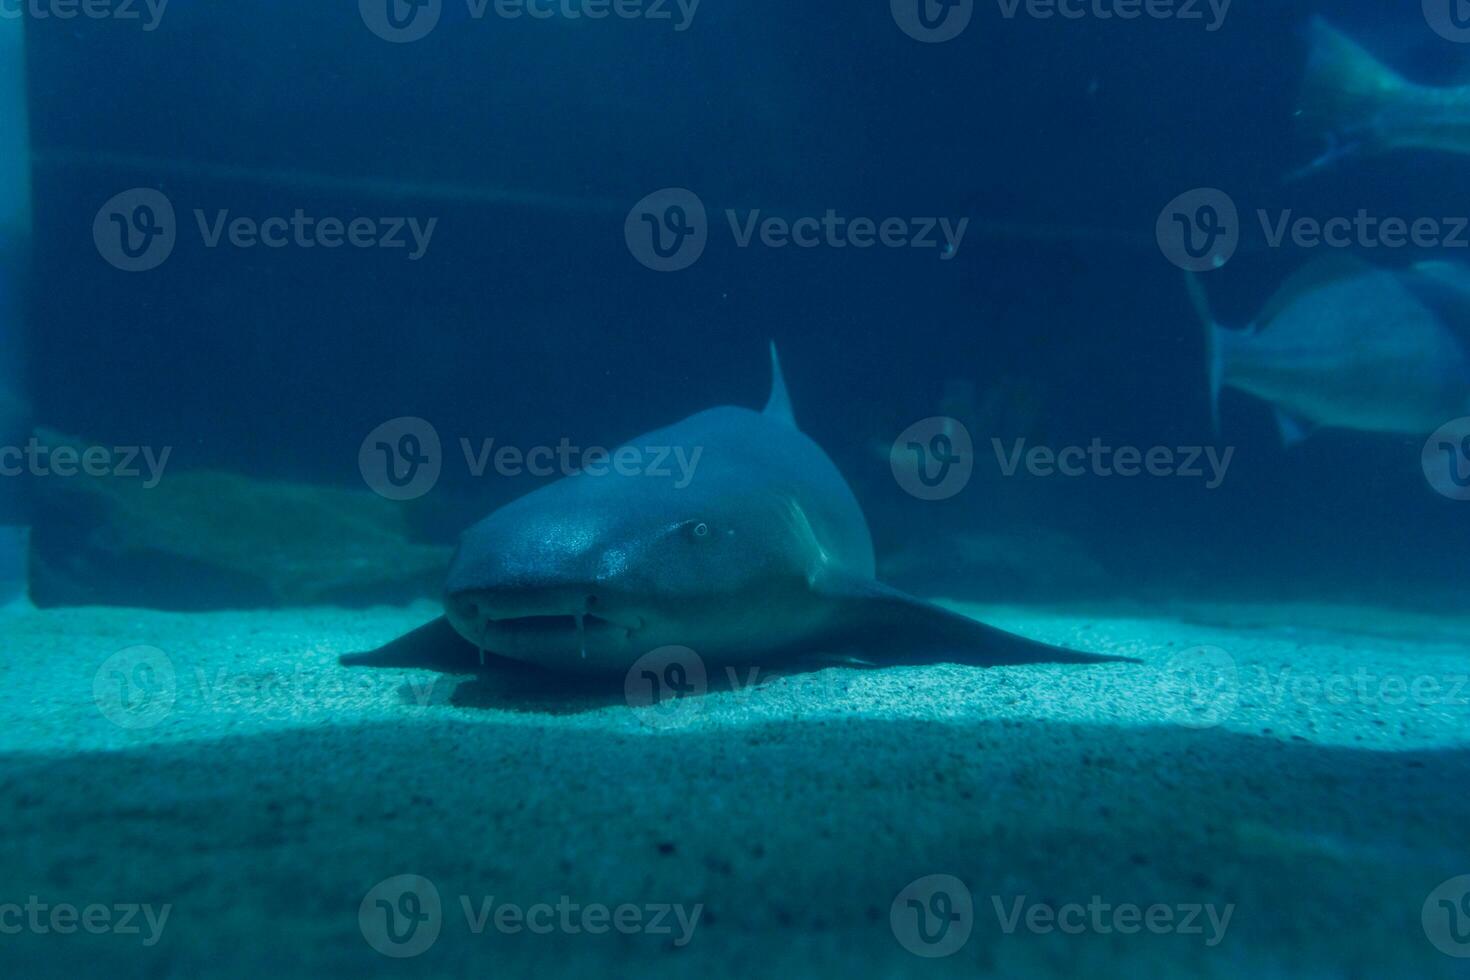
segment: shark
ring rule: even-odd
[[[1229,329],[1215,322],[1199,279],[1187,277],[1191,300],[1206,329],[1211,417],[1218,433],[1220,389],[1231,387],[1272,404],[1284,445],[1293,446],[1321,428],[1339,428],[1366,432],[1426,435],[1450,420],[1470,412],[1470,267],[1447,261],[1427,261],[1403,268],[1382,268],[1347,256],[1317,259],[1301,268],[1280,287],[1254,322],[1244,329]]]
[[[1308,25],[1309,50],[1307,66],[1299,97],[1297,119],[1305,131],[1326,141],[1327,151],[1311,164],[1289,176],[1301,176],[1351,156],[1377,154],[1406,149],[1434,150],[1456,154],[1470,154],[1470,86],[1434,86],[1412,82],[1387,66],[1357,42],[1320,17],[1313,16]]]
[[[511,501],[464,532],[447,574],[443,616],[377,650],[342,657],[346,666],[422,667],[470,674],[502,663],[584,675],[624,675],[646,653],[670,646],[693,650],[708,666],[798,664],[872,667],[948,663],[986,667],[1035,663],[1098,664],[1132,659],[1069,650],[998,629],[878,582],[870,529],[851,489],[827,454],[797,426],[774,343],[770,346],[771,392],[762,411],[732,406],[712,407],[625,445],[680,447],[700,462],[684,482],[626,468],[572,474]]]

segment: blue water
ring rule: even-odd
[[[1210,433],[1202,336],[1175,269],[1154,246],[1153,223],[1166,201],[1196,186],[1226,188],[1248,215],[1255,207],[1314,215],[1454,213],[1461,161],[1448,154],[1409,152],[1354,161],[1289,185],[1281,179],[1322,150],[1292,124],[1311,4],[1236,4],[1213,33],[1205,22],[1006,19],[983,3],[963,35],[940,45],[913,42],[878,2],[841,12],[756,2],[701,4],[685,31],[668,21],[469,18],[459,0],[421,42],[385,44],[352,11],[262,3],[228,10],[175,0],[150,33],[127,21],[29,22],[37,257],[55,276],[36,295],[32,386],[38,419],[96,442],[173,444],[189,464],[353,485],[360,437],[385,418],[422,415],[444,432],[533,444],[616,442],[715,402],[755,405],[765,396],[765,341],[780,343],[802,422],[857,485],[880,543],[1019,522],[1060,529],[1082,541],[1131,586],[1194,577],[1201,585],[1267,593],[1296,582],[1323,593],[1404,599],[1462,586],[1470,528],[1456,504],[1426,492],[1415,439],[1330,432],[1286,453],[1262,403],[1226,392],[1221,436]],[[1025,391],[1023,418],[977,434],[982,465],[995,472],[989,437],[1029,436],[1052,445],[1237,446],[1227,481],[1208,493],[1193,479],[994,481],[935,507],[910,509],[870,446],[939,411],[947,381],[971,384],[979,401],[1006,384]],[[424,259],[407,262],[405,249],[205,248],[193,211],[263,219],[300,210],[316,218],[411,216],[439,221]],[[793,216],[969,218],[970,227],[952,260],[926,249],[738,248],[724,210]],[[179,209],[181,240],[165,265],[129,276],[100,263],[88,227],[104,200],[135,185],[162,189]],[[628,207],[667,186],[691,188],[708,207],[713,230],[704,256],[686,271],[659,275],[631,260],[622,229]],[[1426,81],[1456,78],[1466,53],[1426,30],[1419,11],[1384,2],[1333,8],[1333,21]],[[1297,249],[1246,249],[1208,282],[1222,320],[1243,325],[1306,255]],[[460,526],[503,493],[455,467],[444,476],[442,531]]]
[[[422,419],[439,442],[432,484],[403,495],[396,512],[415,544],[451,548],[462,528],[550,479],[533,473],[477,473],[464,449],[612,446],[716,404],[763,406],[770,390],[769,343],[778,347],[797,422],[835,461],[863,506],[885,577],[919,594],[1077,614],[1226,601],[1317,604],[1460,616],[1470,582],[1470,501],[1441,492],[1421,457],[1431,433],[1326,429],[1288,447],[1266,402],[1227,388],[1212,429],[1206,333],[1155,227],[1169,202],[1198,188],[1219,188],[1239,207],[1243,244],[1201,280],[1223,325],[1249,325],[1283,281],[1326,249],[1266,245],[1254,215],[1468,217],[1463,154],[1425,149],[1357,154],[1292,180],[1325,146],[1297,120],[1311,17],[1322,16],[1410,79],[1446,87],[1470,80],[1470,46],[1441,37],[1416,2],[1246,0],[1190,18],[1041,17],[979,0],[958,36],[930,44],[904,33],[904,0],[809,4],[747,0],[658,5],[663,17],[476,16],[465,0],[441,0],[432,30],[403,2],[171,1],[156,20],[25,13],[34,223],[23,283],[0,283],[0,308],[25,327],[0,338],[25,381],[1,409],[89,446],[168,448],[168,473],[223,472],[239,479],[212,517],[175,502],[131,512],[104,493],[62,493],[41,473],[0,508],[33,523],[32,597],[39,606],[215,611],[327,604],[351,610],[437,599],[433,578],[348,575],[325,597],[279,589],[226,556],[241,541],[273,549],[272,513],[233,506],[270,486],[386,495],[375,438],[412,465],[424,442],[403,442],[404,419]],[[1015,448],[1158,452],[1185,475],[1118,475],[1116,455],[1077,474],[1006,472],[1005,455]],[[932,500],[903,474],[911,428],[932,485],[956,427],[967,433],[966,476]],[[1263,847],[1332,865],[1338,824],[1306,820]],[[1221,750],[1242,771],[1278,764],[1287,726],[1273,720]],[[1212,975],[1295,969],[1291,937],[1271,936]],[[1345,250],[1381,268],[1467,256],[1456,247]],[[846,238],[797,247],[759,220],[841,222]],[[1380,803],[1341,734],[1321,770]],[[895,226],[918,247],[853,246],[854,222]],[[1452,873],[1456,845],[1430,834],[1424,890]],[[1199,620],[1224,629],[1293,628],[1289,614],[1238,619],[1217,610]],[[1470,439],[1444,442],[1452,477],[1470,473]],[[1156,806],[1140,792],[1099,804],[1126,814]],[[1044,865],[1045,833],[1023,840],[1024,862]],[[1334,627],[1314,620],[1299,635],[1331,647]],[[357,953],[354,880],[341,920]],[[385,3],[413,34],[383,37]],[[731,875],[702,851],[691,876]],[[1240,870],[1224,864],[1197,871],[1213,887]],[[926,814],[926,795],[906,785],[905,813]],[[1184,739],[1161,754],[1167,767],[1202,743]],[[1004,974],[1006,960],[979,958],[971,975]],[[795,930],[821,950],[822,928],[801,917]],[[894,863],[915,879],[936,864],[906,857]],[[296,215],[333,240],[295,237]],[[1005,832],[967,846],[1005,849]],[[869,914],[886,930],[888,895]],[[591,955],[612,976],[629,965]]]

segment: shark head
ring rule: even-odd
[[[537,490],[495,512],[465,532],[447,579],[445,604],[447,619],[468,642],[498,655],[554,668],[623,669],[648,650],[670,645],[688,646],[702,653],[727,646],[758,629],[757,616],[781,615],[821,554],[791,499],[762,486],[733,487],[718,448],[707,453],[687,485],[649,474],[578,474]],[[686,433],[760,424],[758,414],[740,409],[717,409],[685,422]]]

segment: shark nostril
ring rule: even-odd
[[[585,605],[589,610],[595,607],[598,603],[598,597],[594,594],[590,594],[586,596]]]

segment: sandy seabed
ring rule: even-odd
[[[521,672],[459,677],[409,670],[345,670],[337,655],[373,647],[436,615],[432,607],[179,614],[95,607],[11,614],[0,669],[0,963],[8,977],[422,976],[912,976],[1449,977],[1470,975],[1470,878],[1470,839],[1470,620],[1351,607],[1177,604],[1149,609],[1071,611],[962,607],[999,625],[1083,650],[1140,657],[1144,665],[902,668],[716,678],[709,693],[657,709],[629,707],[621,688],[587,688]]]

